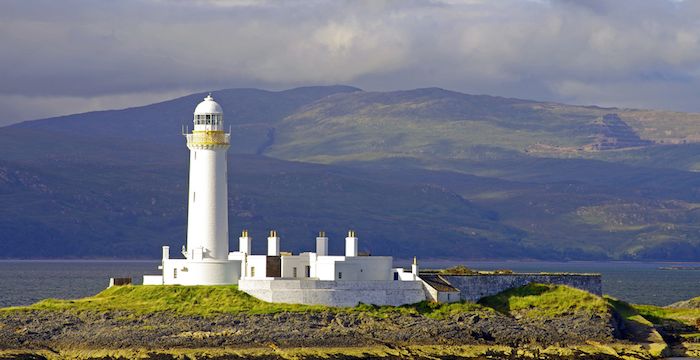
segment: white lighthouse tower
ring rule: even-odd
[[[194,131],[190,134],[185,134],[190,152],[189,189],[187,239],[186,258],[191,259],[228,260],[228,203],[227,180],[227,151],[230,146],[230,134],[224,133],[223,122],[223,111],[220,105],[209,94],[194,110]]]
[[[241,260],[229,259],[227,168],[227,151],[230,146],[230,134],[224,131],[223,109],[209,94],[194,110],[194,128],[192,132],[185,134],[190,155],[187,238],[187,244],[182,250],[185,259],[170,259],[169,247],[163,246],[163,274],[160,280],[161,284],[208,285],[235,284],[240,276]],[[158,278],[149,278],[149,283],[158,283]]]

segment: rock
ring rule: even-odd
[[[326,312],[262,314],[222,314],[207,318],[180,316],[169,313],[156,313],[137,317],[112,314],[106,318],[103,313],[81,314],[81,318],[67,313],[47,311],[15,312],[0,318],[0,349],[39,348],[110,348],[133,347],[153,348],[266,347],[270,342],[282,347],[350,347],[384,344],[407,344],[411,345],[438,344],[466,345],[471,344],[499,344],[515,346],[534,342],[544,346],[554,344],[579,344],[588,341],[609,342],[614,340],[614,322],[604,318],[572,315],[543,320],[524,317],[519,319],[500,314],[465,313],[443,319],[436,319],[423,316],[397,314],[382,318],[359,313],[336,313]],[[17,330],[27,328],[24,332]]]

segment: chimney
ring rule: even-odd
[[[317,256],[327,256],[328,254],[328,237],[326,237],[326,235],[324,231],[320,231],[317,238],[316,239],[316,250]]]
[[[358,239],[356,235],[355,231],[351,230],[348,231],[348,235],[346,238],[345,256],[352,257],[357,256],[358,250]]]
[[[271,230],[268,239],[268,250],[267,255],[270,256],[280,256],[280,239],[277,234],[276,230]]]
[[[162,260],[169,260],[169,246],[163,246],[162,249]]]
[[[414,276],[414,278],[417,278],[419,274],[419,267],[417,262],[417,258],[414,256],[412,265],[411,270],[413,271],[411,271]]]
[[[241,234],[239,238],[239,252],[246,254],[251,254],[251,244],[252,238],[248,235],[248,230],[244,229]]]

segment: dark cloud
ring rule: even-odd
[[[369,89],[385,90],[435,86],[470,92],[579,103],[700,111],[696,95],[700,87],[700,7],[696,1],[649,0],[531,1],[520,0],[270,1],[238,0],[184,1],[128,0],[105,2],[69,0],[4,0],[0,8],[0,124],[37,117],[139,104],[193,91],[218,88],[246,86],[280,88],[302,85],[346,83]]]

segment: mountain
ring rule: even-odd
[[[232,249],[240,230],[247,227],[257,239],[264,239],[267,229],[276,229],[283,235],[283,247],[294,252],[312,249],[314,233],[323,229],[331,235],[331,250],[341,252],[343,233],[351,227],[359,232],[365,251],[404,257],[587,259],[700,259],[700,178],[695,171],[699,168],[700,115],[662,111],[576,106],[462,93],[435,88],[388,92],[368,92],[345,86],[299,88],[276,92],[251,89],[218,90],[213,94],[225,109],[225,119],[232,129],[232,145],[229,156],[230,226]],[[7,244],[1,257],[94,257],[157,258],[162,243],[178,248],[185,242],[187,153],[180,127],[189,125],[192,110],[205,94],[195,94],[165,102],[131,109],[95,112],[31,121],[0,128],[0,243]],[[255,251],[263,251],[263,241],[254,242]]]

